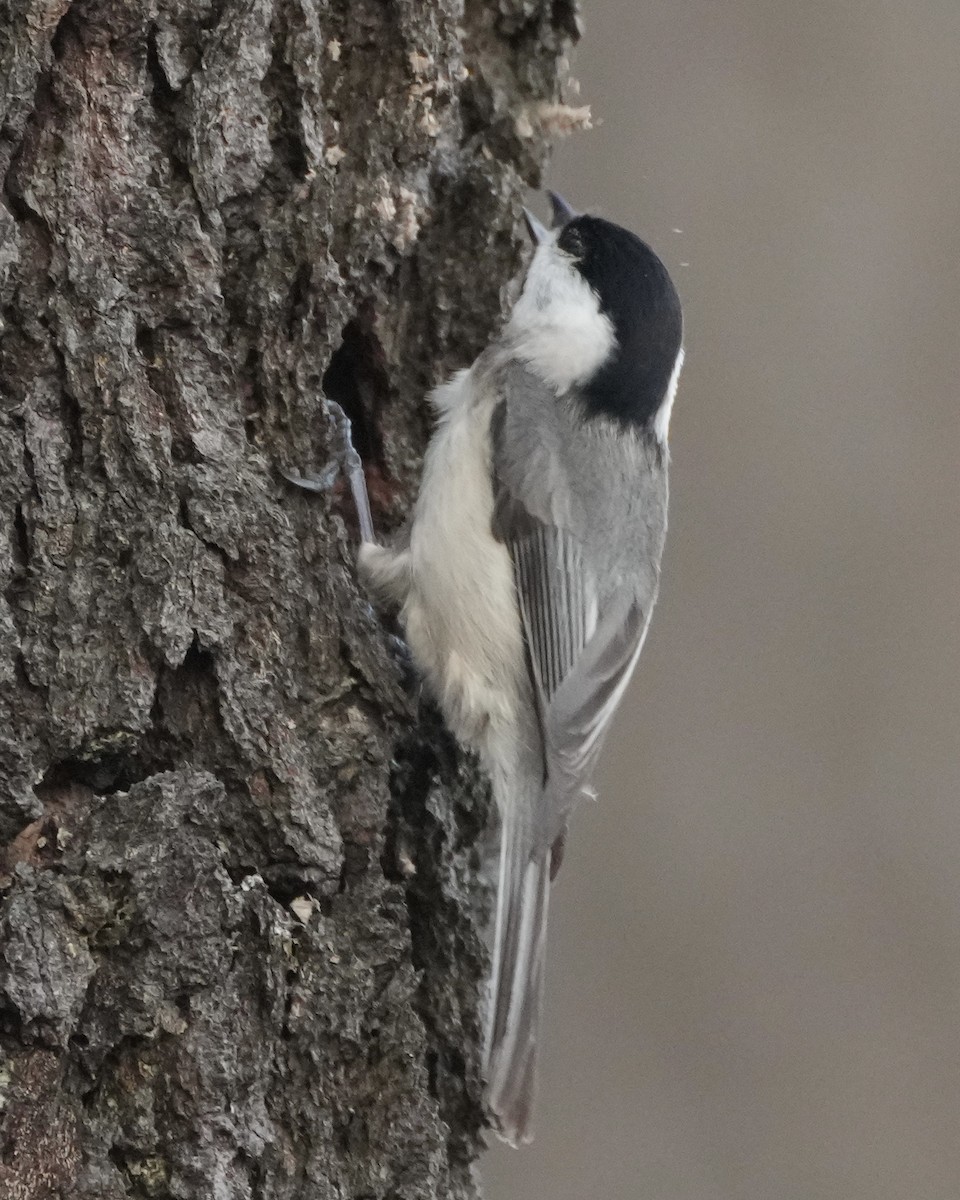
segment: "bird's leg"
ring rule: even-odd
[[[369,588],[382,600],[398,608],[405,598],[409,587],[406,551],[378,543],[374,529],[362,461],[352,441],[350,420],[339,403],[324,397],[324,403],[332,428],[331,440],[332,457],[322,469],[304,474],[284,469],[280,471],[289,482],[314,493],[330,491],[341,471],[348,480],[357,514],[361,538],[358,559],[361,577]],[[386,639],[389,650],[400,671],[405,687],[411,691],[418,680],[409,649],[403,639],[389,632]]]
[[[330,490],[341,470],[349,483],[357,514],[362,544],[376,544],[376,540],[362,460],[352,441],[350,420],[341,406],[335,401],[325,398],[324,405],[331,419],[333,458],[319,471],[304,474],[282,469],[283,476],[292,483],[309,491],[320,492]]]

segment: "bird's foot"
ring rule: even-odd
[[[330,418],[333,457],[322,469],[302,474],[291,470],[283,469],[281,473],[290,483],[315,493],[329,491],[342,471],[350,487],[357,514],[362,542],[376,542],[362,460],[352,441],[350,418],[336,401],[324,398],[324,407]]]

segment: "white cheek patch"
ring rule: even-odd
[[[517,356],[525,361],[547,382],[560,393],[591,378],[609,357],[617,344],[611,320],[601,312],[596,294],[566,255],[555,248],[556,231],[549,240],[537,247],[522,294],[505,329]]]
[[[685,356],[685,349],[681,346],[664,397],[654,419],[653,426],[656,438],[662,445],[666,443],[669,432],[669,426],[672,409]]]

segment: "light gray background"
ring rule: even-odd
[[[688,360],[673,418],[673,498],[662,595],[641,665],[605,760],[600,804],[578,814],[554,898],[537,1142],[525,1151],[492,1150],[484,1161],[489,1200],[956,1200],[960,1195],[960,661],[960,403],[960,211],[960,5],[956,1],[607,0],[587,6],[588,31],[574,66],[600,125],[559,150],[550,180],[572,200],[641,231],[669,262],[686,305]]]

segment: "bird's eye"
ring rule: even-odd
[[[567,253],[575,258],[579,258],[582,254],[584,249],[583,241],[580,233],[575,229],[568,229],[564,231],[560,240],[560,247]]]

